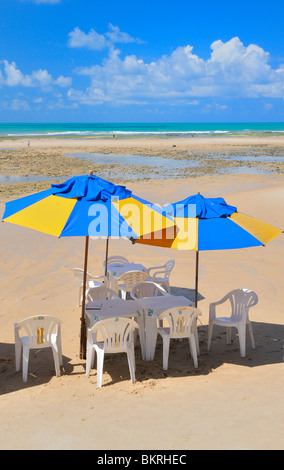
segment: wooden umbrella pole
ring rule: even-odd
[[[196,264],[195,281],[195,308],[197,308],[198,298],[198,279],[199,261],[199,251],[196,251]]]
[[[85,254],[84,265],[83,286],[82,311],[81,315],[81,319],[80,344],[80,358],[82,359],[86,359],[86,332],[85,311],[86,290],[87,278],[87,272],[88,254],[89,240],[89,236],[86,236],[85,245]]]
[[[106,248],[105,263],[105,276],[107,276],[108,259],[108,255],[109,243],[109,235],[107,238],[106,244]]]

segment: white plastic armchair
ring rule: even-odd
[[[45,315],[43,316],[36,316],[30,317],[14,325],[15,341],[15,347],[16,371],[19,371],[21,367],[21,356],[22,358],[22,370],[23,382],[27,381],[29,358],[29,353],[30,349],[39,349],[51,347],[53,355],[55,367],[56,376],[60,376],[60,367],[62,363],[61,328],[61,321],[59,318],[52,316]],[[24,336],[22,335],[22,331],[27,334]]]
[[[132,299],[136,300],[140,298],[148,297],[152,297],[160,295],[169,295],[163,287],[156,283],[152,281],[146,281],[136,284],[131,290],[130,294],[132,298]]]
[[[170,293],[170,285],[169,281],[170,275],[173,269],[175,264],[175,259],[174,261],[173,259],[168,261],[168,262],[161,266],[157,266],[148,268],[147,271],[150,277],[150,280],[159,284],[166,289],[167,292]]]
[[[108,266],[113,265],[118,265],[120,266],[129,262],[128,259],[122,256],[117,255],[113,255],[113,256],[108,257],[107,264]],[[106,262],[105,260],[103,263],[103,267],[105,268]]]
[[[210,350],[212,334],[214,325],[218,325],[226,328],[227,336],[227,344],[231,343],[231,331],[232,327],[236,327],[239,335],[240,353],[241,357],[245,357],[246,353],[246,327],[247,325],[251,341],[252,348],[255,349],[255,344],[252,325],[249,319],[249,309],[257,304],[258,300],[258,297],[256,293],[247,289],[235,289],[227,294],[220,300],[209,305],[209,314],[208,337],[208,351]],[[229,300],[231,308],[228,316],[222,317],[216,317],[216,307],[227,301]]]
[[[121,299],[126,299],[127,294],[128,292],[130,293],[133,287],[137,284],[141,282],[145,281],[149,279],[149,274],[146,272],[137,270],[133,270],[122,274],[119,278],[118,283],[118,290],[121,294]]]
[[[108,283],[109,281],[110,276],[106,268],[106,265],[108,266],[107,267],[114,265],[112,266],[122,266],[125,264],[129,263],[128,259],[122,256],[116,255],[115,255],[108,257],[107,262],[107,264],[106,261],[107,260],[104,260],[103,265],[104,270],[106,277],[107,275]]]
[[[183,307],[176,307],[168,309],[156,317],[158,321],[164,320],[169,326],[158,327],[157,330],[163,340],[163,369],[168,370],[168,363],[170,343],[170,339],[174,338],[177,339],[188,338],[189,342],[191,355],[194,363],[194,368],[198,367],[199,344],[197,326],[197,319],[201,314],[199,309],[192,307],[187,306]]]
[[[104,285],[89,289],[87,292],[86,300],[88,301],[107,300],[115,299],[119,299],[119,297],[116,293],[116,292],[109,288]]]
[[[86,376],[89,377],[91,368],[94,361],[94,355],[97,354],[97,386],[102,387],[102,378],[104,358],[105,353],[127,353],[131,382],[135,384],[135,366],[134,343],[133,334],[135,329],[138,328],[137,323],[131,319],[123,317],[118,318],[111,318],[99,321],[93,327],[88,329],[87,338]],[[98,342],[96,339],[98,335],[102,337],[102,341]]]
[[[86,285],[86,290],[100,286],[105,285],[107,285],[107,278],[103,275],[95,276],[87,272]],[[80,268],[73,268],[72,270],[79,284],[79,299],[78,306],[81,306],[82,299],[83,287],[84,270]]]

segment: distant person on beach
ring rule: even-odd
[[[27,144],[28,144],[29,147],[30,145],[30,141],[29,140]]]

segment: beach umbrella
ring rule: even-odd
[[[52,184],[49,189],[20,198],[6,203],[3,221],[26,227],[59,237],[69,237],[74,236],[85,237],[85,248],[82,307],[80,343],[80,358],[86,357],[85,299],[89,237],[98,237],[105,238],[112,237],[135,238],[165,229],[170,229],[175,226],[174,221],[163,213],[160,208],[134,195],[124,186],[117,185],[93,175],[93,174],[73,177],[60,184]]]
[[[139,243],[181,250],[190,250],[196,252],[195,287],[195,305],[197,308],[198,286],[199,252],[204,251],[214,250],[237,249],[258,246],[264,246],[280,234],[282,230],[252,217],[238,212],[237,207],[228,205],[222,197],[214,198],[208,198],[204,197],[200,194],[196,194],[178,202],[163,207],[163,211],[172,217],[176,224],[174,236],[166,230],[158,234],[153,233],[150,237],[143,237],[131,240],[135,243]]]

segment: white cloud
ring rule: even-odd
[[[25,100],[15,98],[10,102],[6,102],[8,101],[3,102],[0,106],[1,107],[7,110],[17,111],[22,110],[26,111],[30,110],[30,106],[28,102]]]
[[[105,35],[109,40],[112,44],[117,43],[127,43],[138,42],[142,42],[141,40],[137,39],[135,39],[128,34],[129,33],[121,32],[118,26],[113,26],[110,22],[108,26],[110,31],[105,33]]]
[[[40,70],[33,72],[31,76],[32,82],[35,84],[37,84],[41,87],[45,89],[49,89],[52,84],[52,76],[45,70],[40,69]]]
[[[61,75],[55,80],[47,70],[40,69],[36,71],[34,71],[29,75],[24,75],[14,62],[9,63],[6,59],[3,60],[4,68],[4,75],[0,69],[0,86],[5,86],[13,87],[17,86],[30,87],[39,87],[46,91],[51,90],[54,86],[67,87],[71,86],[72,80],[70,77],[65,77]]]
[[[6,74],[6,80],[5,78],[1,81],[8,86],[16,86],[20,85],[25,86],[31,86],[31,79],[32,78],[27,75],[24,76],[22,72],[18,69],[17,68],[15,62],[10,63],[6,60],[3,61],[4,65],[4,70]]]
[[[82,31],[77,27],[75,27],[74,30],[69,33],[69,41],[68,43],[70,47],[75,48],[86,48],[96,50],[100,50],[105,48],[107,42],[105,36],[99,34],[93,29],[87,34]]]
[[[13,62],[6,60],[0,61],[0,87],[15,88],[37,89],[41,92],[50,93],[54,102],[48,104],[54,108],[69,107],[73,108],[81,104],[94,106],[103,104],[130,105],[166,104],[172,107],[182,105],[198,108],[204,113],[225,111],[231,109],[227,99],[260,98],[269,99],[282,98],[284,94],[284,64],[272,68],[268,52],[254,44],[245,46],[237,36],[226,42],[219,40],[212,42],[210,57],[206,60],[194,53],[192,45],[177,47],[171,54],[162,56],[151,62],[147,62],[135,54],[123,56],[120,50],[114,46],[115,42],[125,43],[138,41],[110,24],[108,32],[101,35],[92,30],[87,34],[76,28],[70,33],[69,46],[74,47],[87,47],[94,50],[107,49],[107,54],[100,64],[94,63],[86,67],[77,67],[74,71],[78,85],[72,87],[72,78],[62,75],[54,77],[45,69],[34,70],[26,74]],[[9,103],[9,109],[28,109],[29,103],[19,99]],[[88,87],[80,85],[80,76],[84,76],[82,83],[89,79]],[[30,103],[41,103],[31,98]],[[62,95],[54,95],[61,89]],[[270,108],[268,104],[265,108],[268,112]],[[63,93],[64,88],[67,92]]]
[[[142,102],[155,100],[162,103],[176,100],[177,102],[202,98],[248,98],[269,97],[278,98],[283,96],[284,79],[283,66],[273,70],[269,63],[269,54],[255,44],[246,46],[236,37],[224,43],[220,39],[211,44],[211,56],[207,61],[193,54],[193,46],[179,47],[169,55],[164,55],[154,62],[146,63],[135,55],[131,55],[121,58],[121,52],[113,47],[109,49],[108,57],[104,59],[102,65],[93,65],[89,67],[77,68],[75,74],[89,76],[91,81],[90,85],[85,91],[70,89],[68,93],[69,99],[85,104],[93,105],[107,102],[120,103],[129,101]]]
[[[74,27],[76,28],[68,34],[69,38],[68,43],[69,47],[74,48],[85,48],[93,50],[103,50],[103,49],[111,46],[116,43],[139,43],[143,42],[139,39],[131,37],[128,33],[121,32],[118,26],[113,26],[110,22],[108,26],[109,30],[106,33],[102,34],[97,33],[93,28],[87,34],[78,27]]]
[[[61,75],[53,82],[57,85],[61,87],[66,88],[70,86],[71,86],[72,80],[72,78],[70,77],[65,77]]]

